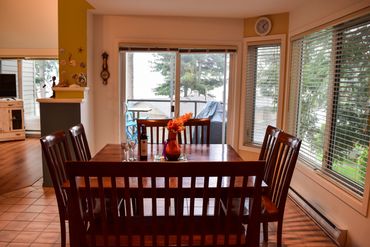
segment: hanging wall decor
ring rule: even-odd
[[[85,48],[80,47],[71,51],[61,48],[59,49],[60,81],[57,87],[68,87],[75,84],[81,87],[86,87],[87,85],[86,63],[84,57]]]
[[[100,74],[100,75],[103,80],[103,84],[106,85],[107,85],[109,77],[110,77],[110,74],[108,70],[108,63],[107,65],[108,55],[109,57],[108,53],[104,52],[102,55],[103,61],[102,70]]]

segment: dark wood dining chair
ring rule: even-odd
[[[164,143],[167,139],[168,135],[167,125],[170,120],[171,119],[137,119],[137,125],[138,137],[140,138],[141,133],[142,129],[142,125],[146,127],[146,131],[148,138],[148,143],[153,144],[160,144]]]
[[[210,144],[210,118],[205,118],[197,119],[193,118],[184,123],[185,129],[178,134],[178,140],[180,144]],[[141,127],[146,125],[148,138],[148,143],[157,144],[163,143],[167,140],[168,134],[167,125],[170,119],[137,119],[138,137],[141,133]]]
[[[210,144],[210,119],[208,118],[202,118],[198,119],[196,118],[192,118],[194,119],[190,119],[184,124],[185,128],[184,130],[179,137],[179,143],[189,144]]]
[[[66,168],[70,184],[71,198],[70,211],[71,215],[70,226],[70,232],[71,246],[83,247],[88,246],[249,246],[254,247],[259,246],[261,202],[261,183],[265,161],[239,161],[237,162],[194,162],[190,163],[168,162],[164,163],[152,162],[138,162],[121,164],[121,162],[88,162],[67,162]],[[104,205],[103,200],[109,197],[112,203],[110,208],[102,208],[102,212],[111,211],[113,216],[111,220],[105,215],[101,214],[97,217],[92,212],[92,205],[97,195]],[[124,195],[125,205],[125,214],[121,215],[117,208],[119,201],[119,195]],[[220,217],[218,213],[221,206],[220,199],[225,196],[227,204],[225,216]],[[137,213],[133,215],[130,201],[133,196],[137,202]],[[244,203],[249,199],[252,203],[252,209],[249,214],[244,210]],[[242,202],[236,208],[231,206],[231,202],[234,198]],[[81,202],[88,202],[87,211],[84,211]],[[171,201],[176,201],[178,206],[171,205]],[[202,182],[197,178],[202,178]]]
[[[84,126],[80,123],[70,128],[69,131],[74,152],[77,160],[82,161],[87,161],[91,159],[91,155],[85,132]]]
[[[67,208],[68,204],[68,197],[66,191],[62,187],[63,183],[68,179],[65,172],[64,162],[71,159],[71,155],[68,147],[66,137],[64,131],[59,131],[54,133],[40,138],[42,149],[52,181],[57,201],[59,213],[61,233],[61,245],[62,247],[66,246],[66,226],[65,222],[68,218],[68,212]]]
[[[272,177],[272,173],[273,173],[271,165],[272,163],[268,161],[270,161],[276,141],[281,130],[276,127],[269,125],[268,125],[266,129],[265,134],[260,153],[259,158],[259,160],[265,160],[266,162],[264,176],[263,180],[268,184],[270,184]]]
[[[263,225],[263,229],[264,241],[268,242],[268,222],[277,222],[277,246],[280,247],[282,243],[282,235],[283,219],[285,207],[288,191],[298,156],[301,144],[301,140],[296,137],[284,132],[280,132],[273,149],[269,164],[272,174],[270,183],[268,185],[268,192],[262,195],[262,213],[261,217]]]

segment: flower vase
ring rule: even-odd
[[[177,133],[175,132],[169,132],[168,140],[166,145],[165,152],[165,156],[167,160],[172,161],[177,161],[180,156],[181,153],[181,149],[177,139]]]

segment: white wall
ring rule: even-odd
[[[94,132],[95,134],[94,113],[95,106],[94,97],[94,86],[93,69],[91,69],[94,65],[93,54],[94,40],[93,19],[93,15],[90,13],[88,13],[87,18],[87,76],[88,80],[87,81],[87,86],[89,89],[85,94],[88,98],[88,102],[84,104],[86,115],[82,115],[82,119],[86,133],[88,141],[91,154],[93,155],[96,153],[95,146],[95,141]]]
[[[93,83],[94,104],[95,144],[95,150],[99,150],[107,143],[119,142],[119,94],[120,88],[118,82],[119,61],[118,48],[120,42],[157,43],[181,43],[226,44],[242,42],[243,36],[243,19],[218,19],[196,18],[166,17],[140,17],[118,16],[94,16],[93,25],[94,32],[93,67],[89,66],[93,71],[89,81]],[[339,188],[331,192],[327,190],[330,186],[320,181],[318,175],[298,165],[291,185],[316,206],[325,214],[341,226],[349,230],[347,246],[361,247],[370,246],[370,219],[349,206],[349,200],[341,194]],[[369,1],[347,0],[328,1],[312,0],[290,13],[290,35],[302,32],[340,17],[361,8],[369,5]],[[102,62],[101,55],[106,50],[109,55],[108,63],[111,76],[108,81],[108,85],[104,86],[99,75],[101,70]],[[237,91],[240,87],[241,59],[238,57],[238,78],[233,90]],[[239,112],[237,108],[232,108],[235,112]],[[246,158],[251,159],[251,152]],[[233,106],[241,105],[236,102]],[[256,152],[254,158],[258,157]]]
[[[95,136],[95,146],[96,150],[100,149],[107,143],[119,143],[119,93],[120,89],[118,81],[119,61],[118,47],[120,42],[157,44],[162,43],[224,45],[240,45],[243,37],[243,19],[237,19],[197,18],[171,17],[152,17],[106,16],[94,16],[94,52],[93,57],[94,63],[92,80],[94,84]],[[111,76],[107,85],[103,85],[100,76],[102,61],[101,55],[105,51],[109,53],[108,63],[109,69]]]
[[[370,5],[370,0],[325,0],[327,1],[319,0],[310,0],[305,4],[300,6],[293,11],[290,12],[290,22],[289,20],[290,28],[290,34],[293,35],[313,28],[349,14],[362,8],[369,7]]]
[[[58,0],[0,0],[0,56],[36,56],[55,57],[58,53],[58,29],[57,10]]]
[[[342,190],[328,182],[312,170],[298,164],[294,174],[291,186],[325,215],[340,226],[348,230],[347,246],[360,247],[370,246],[370,220],[369,216],[370,212],[367,208],[368,201],[362,202],[346,193]],[[333,1],[311,0],[294,11],[290,12],[290,34],[293,35],[297,34],[344,16],[361,8],[370,6],[370,1],[342,0]],[[366,217],[358,211],[362,210]]]

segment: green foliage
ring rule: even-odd
[[[331,49],[331,35],[328,35],[321,40],[311,42],[303,43],[301,48],[303,52],[301,53],[306,55],[302,58],[302,67],[300,91],[299,120],[299,126],[298,131],[299,135],[309,147],[312,152],[316,154],[317,162],[321,162],[323,155],[323,148],[325,125],[325,117],[327,109],[326,108],[327,104],[330,66],[331,59],[329,50]]]
[[[367,165],[368,151],[368,146],[364,146],[360,144],[356,143],[350,154],[343,159],[338,158],[334,159],[332,167],[333,170],[353,181],[354,181],[364,187],[365,181],[365,177]]]
[[[368,146],[365,146],[357,144],[355,147],[356,150],[360,150],[357,152],[359,153],[357,157],[356,164],[358,164],[360,166],[359,168],[361,176],[360,176],[359,180],[364,186],[365,182],[365,176],[367,169],[368,154],[369,148]]]
[[[369,144],[369,94],[370,60],[369,39],[362,38],[356,27],[340,30],[340,34],[334,28],[332,32],[327,30],[316,34],[318,38],[310,38],[303,41],[300,47],[302,56],[300,77],[301,83],[299,88],[300,92],[298,123],[298,134],[304,141],[304,145],[308,150],[316,155],[317,161],[320,165],[323,159],[327,162],[326,166],[363,187],[366,172]],[[331,144],[324,145],[325,130]],[[369,29],[370,25],[361,27]],[[333,107],[327,109],[328,105]],[[325,158],[323,151],[327,154]]]
[[[341,89],[337,91],[338,105],[336,109],[337,118],[335,124],[335,131],[333,152],[335,157],[334,162],[339,162],[343,160],[346,162],[352,162],[356,169],[366,169],[367,161],[367,154],[365,158],[362,154],[367,153],[369,142],[369,107],[368,109],[369,91],[370,61],[369,48],[370,44],[368,39],[359,39],[355,46],[352,40],[358,38],[357,33],[352,31],[356,29],[349,29],[344,32],[345,37],[342,41],[341,45],[343,50],[350,50],[352,52],[342,53],[340,67],[338,65],[337,75],[340,79],[337,83]],[[364,183],[364,176],[366,172],[360,175],[357,173],[353,180],[362,184]],[[353,153],[360,154],[359,157]]]
[[[56,60],[35,60],[34,64],[35,68],[35,84],[39,85],[48,84],[51,80],[53,75],[54,76],[58,77],[58,61]]]
[[[181,86],[180,90],[185,97],[191,94],[195,90],[205,97],[214,95],[208,93],[213,89],[222,86],[223,82],[225,65],[224,54],[181,54]],[[174,93],[174,89],[170,86],[175,80],[175,56],[167,53],[159,53],[155,55],[155,59],[151,66],[153,70],[161,73],[165,77],[165,82],[159,85],[154,91],[156,95],[169,96]]]
[[[261,46],[263,47],[256,46],[256,55],[257,59],[256,63],[257,67],[256,72],[256,86],[260,91],[262,95],[269,98],[273,100],[273,104],[272,109],[273,107],[274,112],[277,112],[277,108],[279,91],[279,85],[280,63],[280,46],[274,45],[270,45],[268,46]]]

